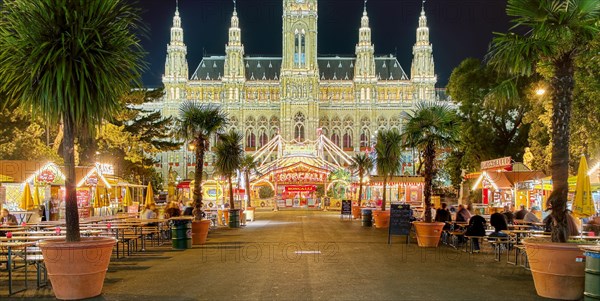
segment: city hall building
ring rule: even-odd
[[[207,56],[193,69],[188,69],[187,52],[178,7],[175,12],[162,80],[166,93],[162,102],[148,104],[147,108],[161,111],[165,116],[178,116],[180,104],[185,100],[217,105],[229,116],[228,128],[235,129],[244,135],[243,146],[248,153],[255,154],[274,139],[279,139],[280,148],[274,152],[261,152],[259,160],[276,168],[286,167],[272,163],[285,155],[281,147],[289,149],[288,155],[295,155],[293,150],[330,163],[315,167],[320,170],[347,165],[346,156],[373,146],[377,131],[383,129],[402,129],[401,113],[412,109],[417,102],[436,99],[434,61],[425,11],[421,10],[416,31],[416,41],[412,49],[413,58],[409,77],[394,55],[377,56],[372,40],[366,4],[361,19],[361,27],[357,29],[355,53],[344,56],[320,56],[317,51],[318,35],[318,0],[283,0],[282,56],[253,56],[244,52],[243,30],[239,26],[239,20],[244,14],[233,9],[228,33],[229,39],[222,56]],[[166,178],[169,170],[180,179],[192,178],[193,153],[186,145],[179,151],[160,154],[156,166]],[[214,174],[214,156],[209,153],[206,158],[205,177],[212,180]],[[331,151],[319,151],[322,140],[332,144]],[[288,160],[289,166],[297,162]],[[408,158],[407,167],[413,159]]]

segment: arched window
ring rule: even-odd
[[[305,117],[303,113],[299,112],[294,116],[294,121],[295,125],[294,128],[294,138],[299,142],[300,142],[304,141],[305,137],[305,126],[304,128]]]
[[[370,131],[368,128],[364,128],[361,130],[360,141],[360,147],[369,147],[371,143]]]
[[[352,142],[352,130],[350,129],[346,129],[343,138],[343,146],[346,150],[346,148],[351,148],[353,147]]]
[[[338,129],[334,129],[332,132],[331,141],[336,145],[339,147],[341,146],[341,140],[340,133]]]
[[[294,62],[297,67],[301,67],[305,65],[306,49],[306,33],[304,29],[300,30],[296,29],[295,32],[295,39],[294,46],[295,44],[294,58]]]
[[[250,130],[252,129],[248,129],[246,132],[246,147],[249,148],[255,148],[256,146],[256,138],[255,134]]]
[[[259,147],[263,147],[267,143],[269,139],[267,134],[267,130],[265,128],[261,128],[259,132]]]

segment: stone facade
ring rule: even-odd
[[[163,78],[166,94],[162,102],[149,104],[148,108],[162,111],[166,116],[177,115],[180,103],[185,100],[191,100],[218,105],[229,115],[229,127],[234,128],[244,134],[244,147],[249,153],[257,150],[279,133],[284,139],[301,141],[317,139],[317,128],[342,149],[350,154],[371,146],[377,130],[394,128],[401,130],[401,112],[412,109],[415,102],[436,99],[434,63],[425,10],[421,11],[413,53],[413,59],[410,79],[394,56],[376,56],[374,46],[371,41],[371,30],[366,5],[361,20],[355,54],[350,56],[322,57],[317,54],[318,28],[318,9],[317,0],[283,0],[282,57],[258,57],[245,55],[238,13],[234,7],[229,30],[229,40],[225,48],[225,55],[204,57],[190,78],[188,73],[187,50],[183,40],[183,31],[178,9],[175,13]],[[165,174],[170,167],[181,179],[188,178],[193,154],[184,147],[181,151],[160,154],[158,168]],[[212,176],[214,156],[208,153],[206,170],[207,176]]]

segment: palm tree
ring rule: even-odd
[[[254,171],[254,172],[258,172],[257,170],[258,166],[258,162],[256,162],[253,156],[247,154],[243,158],[241,162],[240,166],[244,175],[244,177],[246,185],[245,190],[246,188],[247,206],[247,207],[251,207],[250,181],[250,173]]]
[[[215,166],[218,173],[228,178],[229,186],[229,193],[230,201],[229,199],[230,210],[234,210],[234,197],[232,179],[234,174],[241,166],[243,155],[242,141],[243,137],[236,131],[232,129],[227,133],[220,135],[216,147],[216,159]]]
[[[459,129],[459,122],[454,110],[445,104],[430,102],[418,103],[413,113],[408,112],[403,115],[403,119],[406,121],[403,134],[402,135],[404,146],[416,148],[423,154],[424,162],[424,192],[425,214],[425,222],[432,222],[431,206],[432,182],[436,172],[435,166],[436,152],[440,149],[454,146],[458,143]]]
[[[488,56],[490,64],[500,70],[506,70],[519,75],[528,75],[537,73],[549,79],[552,102],[552,150],[551,163],[553,190],[548,202],[552,205],[552,216],[557,226],[553,227],[552,240],[556,242],[564,242],[568,239],[567,210],[569,147],[570,134],[569,129],[574,85],[575,59],[587,50],[590,41],[599,33],[600,1],[596,0],[509,0],[506,10],[513,24],[508,33],[495,33]]]
[[[179,129],[178,136],[187,141],[194,146],[196,161],[194,177],[194,193],[193,197],[194,203],[194,208],[193,213],[195,220],[201,220],[203,216],[202,207],[202,181],[205,153],[209,151],[210,147],[210,137],[219,132],[226,123],[226,116],[219,108],[208,105],[203,105],[193,101],[186,101],[180,105]]]
[[[394,129],[389,130],[382,130],[377,133],[377,141],[375,146],[376,156],[376,163],[377,173],[379,176],[383,176],[383,196],[381,210],[386,210],[387,181],[398,171],[401,166],[401,143],[402,139],[400,133]]]
[[[351,170],[356,171],[359,177],[359,185],[358,202],[358,206],[360,206],[362,201],[363,181],[364,177],[368,175],[373,167],[374,166],[372,158],[368,154],[362,153],[358,153],[353,156],[353,163],[349,167]]]
[[[51,123],[57,124],[62,122],[64,131],[62,155],[65,167],[66,212],[67,242],[80,241],[79,222],[76,196],[75,161],[75,137],[94,131],[101,121],[119,108],[119,97],[131,89],[131,85],[139,80],[140,74],[145,65],[141,60],[144,54],[137,33],[142,27],[138,9],[125,1],[117,0],[90,1],[85,0],[4,0],[0,22],[0,92],[13,102],[42,116]]]

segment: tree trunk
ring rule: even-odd
[[[424,154],[424,168],[425,166],[424,175],[424,190],[425,218],[425,222],[432,222],[431,205],[432,183],[434,169],[435,151],[435,147],[432,142],[429,142],[426,147]]]
[[[229,188],[229,195],[230,199],[229,202],[230,206],[230,210],[231,210],[235,209],[234,198],[234,194],[232,180],[232,175],[230,175],[228,176]]]
[[[80,235],[78,209],[76,193],[76,186],[74,154],[74,142],[75,138],[74,127],[74,122],[68,114],[64,114],[63,119],[64,134],[63,139],[63,157],[65,169],[65,213],[67,233],[66,234],[66,241],[71,242],[81,241]]]
[[[195,220],[201,220],[204,215],[202,211],[203,202],[202,187],[201,183],[202,183],[204,160],[204,154],[208,147],[208,142],[202,137],[197,137],[195,142],[196,142],[195,154],[196,158],[196,162],[194,180],[194,191],[193,195],[194,203],[194,208],[192,212]]]
[[[573,61],[569,52],[554,63],[555,73],[551,80],[552,94],[552,106],[553,110],[552,119],[552,153],[551,164],[553,188],[553,192],[549,198],[549,202],[552,207],[552,215],[554,222],[552,229],[552,241],[557,242],[566,242],[568,238],[567,207],[569,160],[570,118],[572,105],[574,82],[573,78],[574,72]]]
[[[359,186],[358,201],[358,205],[360,208],[362,200],[363,182],[363,176],[361,172],[359,179]]]
[[[251,207],[251,202],[250,187],[249,174],[249,170],[246,170],[244,173],[246,185],[246,189],[247,205],[246,207]]]
[[[383,189],[383,197],[382,201],[381,210],[385,211],[386,209],[386,198],[387,192],[386,194],[387,186],[387,176],[384,176]]]

